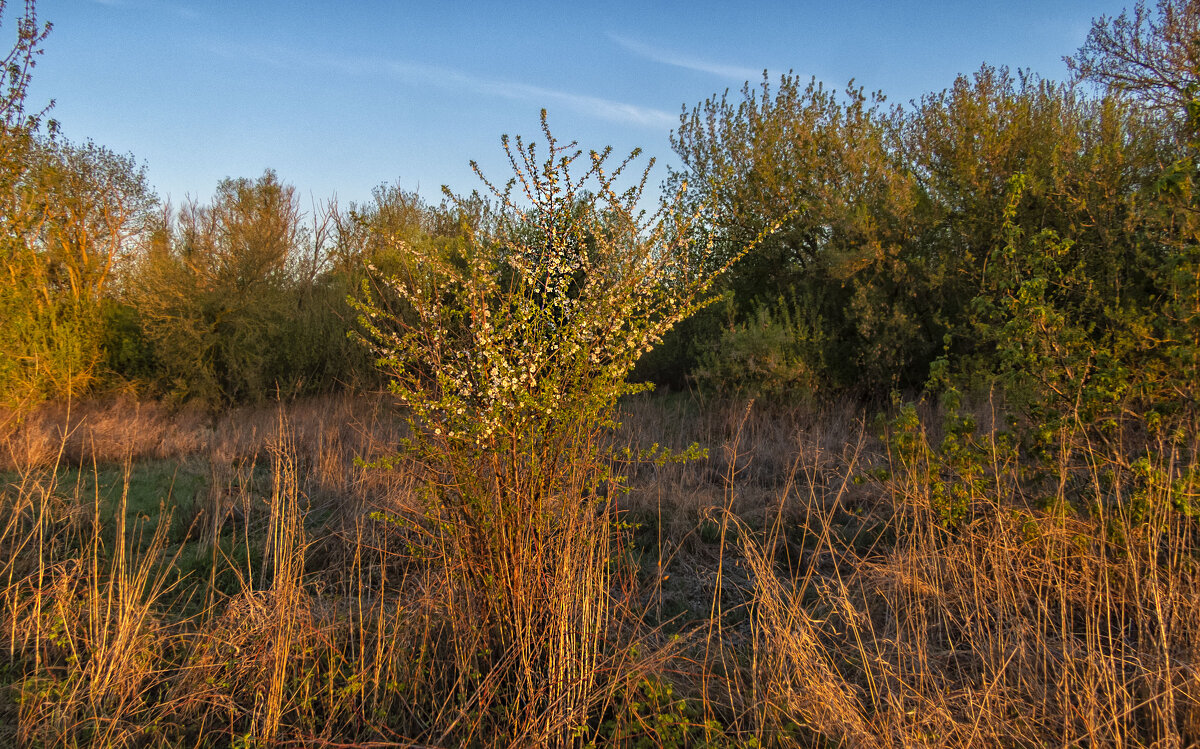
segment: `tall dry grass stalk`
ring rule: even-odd
[[[140,469],[129,462],[110,499],[99,490],[100,464],[83,471],[45,462],[5,475],[0,550],[5,732],[0,743],[53,746],[566,745],[957,746],[1190,747],[1200,741],[1198,536],[1196,458],[1190,447],[1133,433],[1104,444],[1064,431],[1058,461],[1032,472],[1027,456],[992,428],[961,438],[950,462],[931,411],[875,440],[856,418],[837,414],[771,414],[737,405],[690,414],[675,401],[636,401],[621,437],[640,445],[657,433],[669,447],[699,440],[715,446],[709,461],[646,466],[630,479],[629,489],[569,504],[588,474],[560,471],[561,493],[523,493],[529,503],[488,506],[510,522],[470,525],[446,500],[445,475],[410,457],[383,471],[354,466],[353,456],[392,447],[403,431],[370,409],[312,402],[222,427],[222,440],[187,460],[221,462],[224,473],[200,466],[246,514],[203,535],[194,522],[150,524],[131,511]],[[483,465],[474,474],[493,488],[498,475]],[[944,501],[964,498],[948,516]]]
[[[374,472],[353,473],[352,452],[331,456],[331,438],[303,439],[289,417],[278,416],[264,449],[270,489],[261,495],[251,464],[229,473],[207,471],[211,480],[238,487],[234,501],[247,508],[243,522],[201,533],[196,523],[172,539],[171,522],[159,522],[148,541],[126,527],[128,483],[137,479],[135,466],[125,465],[126,491],[112,509],[101,500],[97,468],[90,483],[52,466],[29,468],[4,490],[7,524],[0,540],[5,553],[5,640],[21,708],[13,717],[23,741],[62,745],[227,745],[232,739],[265,746],[301,739],[317,743],[363,736],[407,742],[539,745],[587,739],[597,712],[641,662],[628,652],[630,617],[615,608],[612,529],[617,519],[601,502],[513,515],[505,528],[468,530],[429,493],[428,473],[415,464],[378,482]],[[325,471],[336,460],[358,477],[339,506],[330,506]],[[246,435],[232,435],[209,453],[224,465]],[[177,576],[184,554],[205,562],[188,577]],[[475,544],[491,544],[486,558]]]
[[[116,504],[116,522],[110,538],[103,534],[99,489],[89,498],[80,492],[81,485],[60,487],[55,470],[22,472],[18,483],[3,493],[9,520],[0,534],[0,548],[4,548],[4,633],[9,661],[27,666],[27,677],[17,682],[17,738],[24,744],[71,745],[81,733],[97,745],[119,745],[143,737],[162,662],[175,643],[170,626],[158,616],[157,605],[171,590],[166,570],[174,559],[165,553],[168,522],[159,522],[148,540],[141,538],[143,526],[127,527],[125,513],[129,488],[126,482]]]
[[[783,574],[773,558],[779,535],[750,533],[732,518],[752,580],[748,593],[752,659],[746,674],[727,677],[745,686],[746,706],[719,690],[705,694],[748,732],[768,740],[831,740],[840,745],[1189,747],[1200,743],[1200,680],[1196,662],[1200,615],[1197,517],[1189,510],[1196,497],[1196,455],[1165,443],[1146,443],[1139,458],[1090,443],[1081,433],[1060,435],[1080,450],[1045,476],[1049,495],[1029,496],[1028,465],[993,432],[979,439],[976,465],[949,473],[922,432],[916,443],[880,456],[865,486],[793,494],[810,534],[801,575]],[[846,526],[862,511],[886,519],[885,543],[830,533],[835,515],[850,513]],[[969,495],[970,509],[960,524],[947,526],[936,489],[957,480]],[[738,635],[726,628],[721,639],[732,642]]]

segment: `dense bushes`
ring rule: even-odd
[[[16,20],[17,40],[3,62],[5,90],[0,99],[0,275],[4,287],[0,305],[0,406],[23,406],[49,396],[64,396],[82,391],[93,379],[102,360],[101,305],[111,294],[115,266],[121,263],[153,200],[142,171],[132,161],[93,144],[74,144],[57,137],[55,123],[45,118],[46,110],[29,112],[25,103],[26,87],[50,26],[40,24],[30,3]]]
[[[165,393],[222,404],[258,399],[277,391],[287,393],[330,386],[339,377],[352,376],[355,357],[345,343],[347,327],[336,316],[342,305],[337,281],[324,271],[327,231],[318,221],[311,228],[304,225],[295,192],[269,171],[257,180],[223,180],[209,205],[189,204],[175,215],[165,214],[129,275],[127,299],[137,313],[155,361],[154,383]],[[336,362],[346,369],[328,369]]]
[[[722,305],[728,321],[721,326],[719,335],[704,343],[698,354],[697,366],[692,375],[702,387],[729,396],[768,399],[772,401],[808,401],[825,389],[823,380],[825,332],[820,316],[790,300],[780,299],[773,304],[759,303],[747,319],[740,318],[733,304]]]
[[[1197,68],[1189,49],[1197,15],[1189,2],[1162,2],[1158,9],[1098,22],[1084,48],[1070,61],[1078,79],[1064,84],[989,66],[909,105],[894,107],[852,85],[840,94],[792,75],[707,100],[683,116],[672,141],[680,164],[667,178],[673,193],[686,185],[687,212],[701,216],[690,239],[712,270],[741,255],[765,228],[780,225],[719,282],[725,300],[680,325],[637,367],[635,377],[789,401],[837,391],[872,396],[924,387],[935,362],[948,361],[962,384],[987,387],[1002,378],[1011,386],[1014,336],[1066,336],[1077,349],[1105,350],[1125,368],[1148,366],[1147,351],[1166,351],[1188,313],[1180,310],[1193,246],[1191,107]],[[460,252],[468,232],[483,236],[499,228],[487,202],[479,197],[432,206],[395,186],[381,186],[366,205],[316,207],[306,216],[293,189],[268,170],[260,179],[224,179],[209,203],[158,208],[138,164],[91,144],[73,146],[24,111],[24,86],[46,30],[31,16],[23,21],[4,116],[4,249],[6,325],[0,333],[0,400],[12,404],[116,385],[158,395],[222,404],[381,382],[367,353],[349,339],[354,327],[348,298],[360,294],[370,265],[387,274],[415,259],[445,257]],[[1062,318],[1021,328],[1013,317],[1035,297]]]
[[[732,253],[762,221],[787,218],[783,229],[739,264],[723,284],[733,299],[731,324],[680,329],[674,363],[725,389],[761,391],[772,376],[748,365],[748,356],[792,360],[803,350],[814,388],[874,393],[923,387],[934,361],[949,356],[957,370],[979,385],[989,382],[1004,366],[1003,339],[989,334],[1014,286],[1053,267],[1065,277],[1046,291],[1075,325],[1094,325],[1087,345],[1095,345],[1115,311],[1152,318],[1165,292],[1158,269],[1178,258],[1168,247],[1179,235],[1162,217],[1179,211],[1163,203],[1163,179],[1178,191],[1189,149],[1176,116],[1124,84],[1108,86],[1099,97],[1086,95],[1080,83],[1057,84],[1026,73],[986,66],[908,107],[884,108],[884,99],[850,87],[842,97],[788,74],[778,82],[705,101],[683,117],[672,142],[682,163],[670,180],[688,184],[694,205],[714,205],[718,213],[703,235]],[[805,325],[790,339],[762,319],[790,315],[797,304],[822,325],[818,344]],[[721,345],[728,331],[759,335],[753,345]],[[1105,70],[1093,46],[1084,71]],[[1144,30],[1142,55],[1149,45],[1171,43]],[[1167,69],[1165,73],[1186,81],[1195,71]],[[722,365],[711,355],[695,370],[707,350],[730,359]],[[721,385],[711,375],[719,370],[733,381]]]

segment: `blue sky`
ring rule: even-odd
[[[506,179],[500,135],[537,134],[539,108],[546,107],[555,136],[591,148],[641,149],[659,159],[656,183],[672,160],[668,137],[682,110],[726,89],[791,70],[841,88],[850,78],[898,103],[950,86],[956,74],[973,72],[984,62],[1030,69],[1052,79],[1067,75],[1061,58],[1079,48],[1094,16],[1118,13],[1127,2],[1030,1],[960,2],[609,2],[601,3],[333,1],[40,0],[38,14],[55,25],[34,75],[30,105],[56,99],[53,115],[71,140],[88,138],[146,163],[156,192],[178,204],[187,195],[206,199],[223,176],[256,176],[269,166],[304,194],[322,200],[336,193],[342,203],[368,198],[371,188],[387,180],[436,200],[442,183],[461,193],[479,186],[467,163],[474,158],[496,179]],[[14,24],[7,17],[2,31],[9,45]]]

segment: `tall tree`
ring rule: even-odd
[[[46,117],[48,107],[30,113],[24,103],[32,72],[51,26],[39,23],[32,1],[16,21],[17,39],[4,61],[5,90],[0,99],[0,281],[4,288],[0,298],[0,371],[0,404],[21,407],[45,397],[60,397],[79,392],[91,382],[103,355],[100,310],[120,258],[143,231],[146,217],[156,200],[146,184],[144,171],[131,160],[89,142],[79,146],[56,137],[57,125]],[[4,17],[5,3],[0,2],[0,22]]]
[[[1158,0],[1153,11],[1139,0],[1131,13],[1127,10],[1115,17],[1102,16],[1094,21],[1084,44],[1076,54],[1066,58],[1069,67],[1079,78],[1097,83],[1109,89],[1126,93],[1152,106],[1182,127],[1187,125],[1189,107],[1200,84],[1200,0]]]
[[[137,282],[131,296],[154,348],[167,388],[177,395],[226,402],[262,397],[285,375],[279,368],[281,333],[289,317],[294,266],[310,239],[293,187],[282,183],[270,169],[257,179],[226,179],[219,184],[210,204],[191,201],[175,214],[161,215],[156,240],[147,247],[136,272]]]

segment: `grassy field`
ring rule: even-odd
[[[1131,432],[1100,442],[1064,426],[1051,460],[1038,458],[1006,431],[999,407],[986,402],[952,415],[928,406],[889,409],[877,419],[847,403],[800,411],[677,396],[632,398],[622,408],[614,469],[628,477],[559,511],[570,520],[544,557],[512,567],[539,580],[505,582],[524,592],[509,618],[488,618],[505,601],[480,600],[462,551],[471,532],[443,516],[428,476],[411,458],[378,465],[399,451],[406,429],[391,409],[365,398],[330,398],[210,415],[129,402],[48,407],[11,427],[2,446],[0,550],[4,656],[0,665],[0,743],[33,746],[979,746],[1194,747],[1200,740],[1200,605],[1195,436],[1182,440]],[[624,463],[619,458],[658,445],[685,456],[696,442],[708,455]]]

